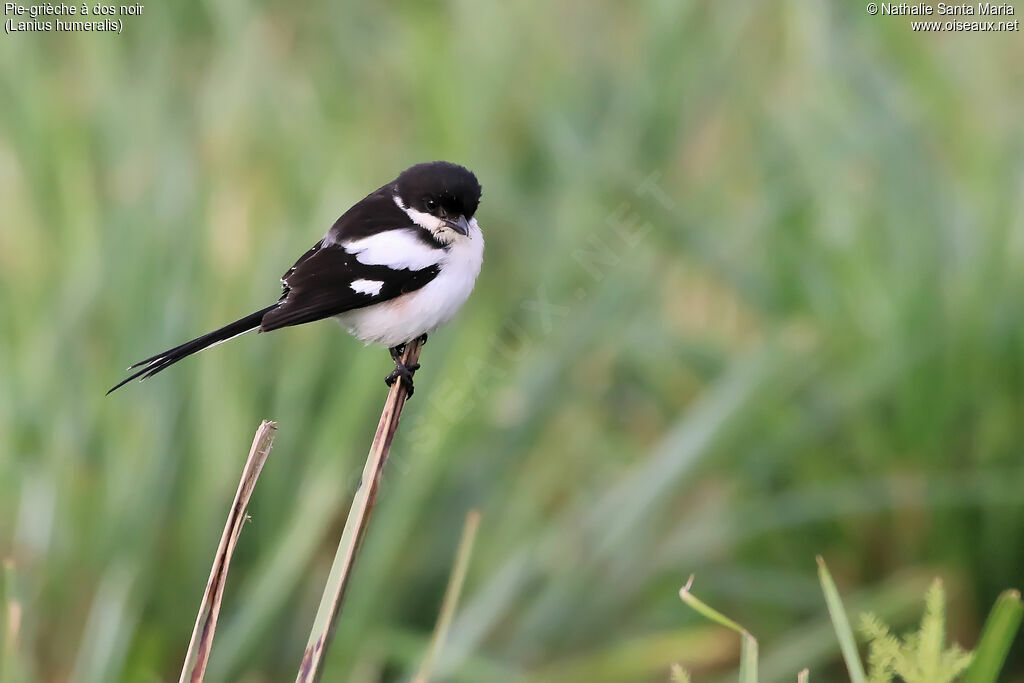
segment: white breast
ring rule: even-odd
[[[392,347],[408,342],[425,333],[431,332],[452,318],[471,293],[482,264],[484,244],[482,233],[474,218],[470,223],[470,232],[465,238],[457,239],[438,261],[439,273],[432,281],[419,289],[389,301],[344,313],[335,317],[353,336],[367,344],[374,343]]]

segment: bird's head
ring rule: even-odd
[[[403,171],[395,182],[395,201],[412,221],[432,234],[434,238],[445,245],[468,236],[471,228],[470,224],[477,209],[481,194],[481,187],[474,174],[462,166],[448,162],[439,161],[418,164]]]

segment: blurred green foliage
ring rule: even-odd
[[[156,681],[175,677],[246,449],[261,418],[278,420],[279,436],[256,493],[229,583],[209,680],[280,681],[293,675],[385,392],[386,352],[362,348],[329,323],[236,340],[104,399],[127,364],[249,312],[278,295],[277,278],[345,208],[413,162],[442,158],[467,164],[482,180],[486,262],[476,291],[456,322],[430,338],[328,664],[330,680],[392,680],[412,672],[429,639],[466,509],[479,505],[483,520],[462,603],[437,670],[456,681],[547,680],[662,681],[677,660],[703,681],[711,670],[735,680],[736,641],[678,607],[677,588],[694,571],[706,598],[756,633],[780,677],[811,665],[813,681],[842,670],[815,578],[814,554],[824,554],[844,591],[860,590],[861,599],[900,628],[915,619],[927,577],[941,573],[948,589],[950,638],[972,644],[995,595],[1024,577],[1024,335],[1020,326],[1024,280],[1024,46],[1018,34],[915,34],[904,17],[870,17],[858,3],[651,0],[643,3],[275,3],[151,3],[118,34],[21,34],[0,37],[0,554],[15,561],[23,610],[19,656],[29,681]],[[1022,681],[1020,647],[1006,669]]]

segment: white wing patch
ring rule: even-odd
[[[383,281],[362,279],[358,279],[351,282],[350,285],[351,289],[358,293],[374,296],[379,293],[384,283]]]
[[[349,253],[355,255],[357,261],[365,265],[383,265],[395,270],[407,269],[420,270],[438,264],[447,253],[443,250],[430,247],[422,241],[409,228],[385,231],[359,239],[341,242],[341,246]]]

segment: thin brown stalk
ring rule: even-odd
[[[0,659],[0,681],[19,680],[24,677],[20,659],[20,642],[23,611],[21,593],[17,580],[15,563],[12,558],[5,558],[3,562],[3,573],[0,585],[0,605],[3,609],[0,613]]]
[[[441,608],[430,646],[412,683],[428,683],[433,671],[434,663],[445,642],[461,593],[480,520],[480,512],[474,509],[467,514],[451,575],[446,589]]]
[[[179,683],[197,683],[203,680],[212,645],[231,559],[244,523],[247,518],[246,509],[260,473],[272,447],[277,423],[264,420],[256,432],[216,553],[211,571],[194,627]]]
[[[387,459],[407,396],[407,389],[402,381],[393,384],[388,395],[363,471],[360,484],[354,496],[340,541],[296,679],[297,683],[306,683],[320,681],[324,658],[337,621],[360,546],[374,505],[383,467]],[[407,367],[418,361],[422,344],[421,339],[407,344],[402,360]]]

